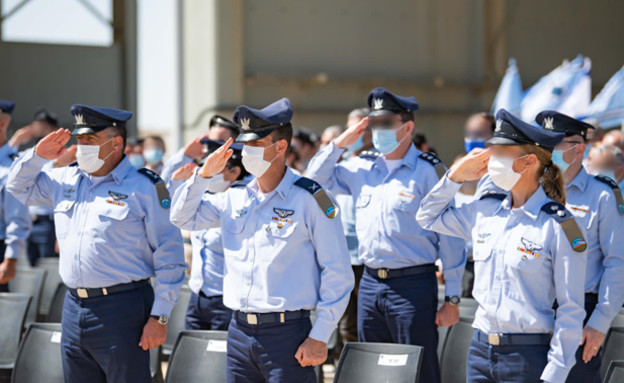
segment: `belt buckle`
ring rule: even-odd
[[[251,325],[257,325],[258,323],[258,319],[256,314],[249,314],[248,312],[247,317],[247,323]]]
[[[387,279],[388,277],[388,269],[382,268],[377,270],[378,277],[381,279]]]
[[[491,345],[495,346],[499,346],[500,344],[500,336],[497,334],[488,334],[488,343]]]
[[[78,288],[77,291],[79,297],[82,298],[87,298],[89,297],[87,289]]]

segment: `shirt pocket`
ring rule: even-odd
[[[125,220],[128,216],[130,210],[127,204],[123,206],[108,206],[104,208],[99,208],[97,214],[105,220],[116,221],[121,221]]]
[[[483,294],[486,294],[489,288],[488,280],[490,275],[493,253],[493,246],[489,241],[484,243],[476,243],[473,238],[473,247],[472,258],[474,262],[474,274],[478,276],[474,279],[473,294],[476,298]]]
[[[284,223],[275,221],[273,221],[267,225],[266,224],[265,231],[268,233],[269,237],[285,239],[290,237],[296,229],[297,222]]]
[[[62,239],[66,237],[69,231],[71,224],[71,219],[73,215],[74,211],[75,201],[71,200],[63,200],[54,206],[54,210],[55,230],[57,238]]]
[[[419,201],[414,194],[409,191],[400,191],[394,198],[392,202],[392,208],[400,212],[411,214],[415,215],[418,209],[419,205]]]
[[[370,194],[360,194],[358,197],[355,205],[356,209],[360,209],[365,208],[370,204],[371,196]]]

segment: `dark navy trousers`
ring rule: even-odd
[[[31,231],[27,240],[27,254],[30,262],[33,267],[36,266],[37,261],[39,258],[50,257],[56,257],[60,256],[55,251],[55,243],[56,239],[55,232],[55,228],[53,219],[45,216],[38,216],[38,219],[33,224]]]
[[[438,302],[437,293],[437,282],[434,273],[430,273],[382,280],[364,272],[360,285],[358,295],[358,338],[360,342],[372,342],[395,343],[416,345],[425,347],[422,363],[421,382],[434,383],[440,383],[439,361],[437,355],[438,334],[435,322]]]
[[[540,378],[547,364],[547,355],[550,345],[494,346],[478,340],[475,335],[472,340],[469,349],[467,361],[467,383],[536,383],[541,382]]]
[[[100,297],[82,299],[74,296],[68,290],[63,308],[61,349],[65,383],[150,383],[149,351],[143,351],[138,345],[144,327],[148,320],[154,299],[154,292],[149,284],[136,289]]]
[[[192,293],[187,310],[185,321],[185,330],[218,330],[227,331],[229,325],[232,318],[232,311],[223,304],[223,296],[213,296],[209,297],[200,292],[199,294]]]
[[[565,383],[601,383],[601,378],[600,371],[601,367],[603,352],[602,346],[599,350],[596,356],[586,364],[582,358],[583,350],[584,346],[580,346],[576,353],[576,364],[571,370]],[[585,303],[586,317],[584,321],[584,326],[593,312],[598,301],[598,296],[595,294],[585,294]]]
[[[312,326],[309,318],[289,321],[282,324],[248,325],[232,319],[228,330],[227,347],[227,383],[234,383],[290,383],[316,383],[316,375],[313,367],[301,367],[295,357],[296,351],[308,336]]]

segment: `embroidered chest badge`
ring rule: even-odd
[[[525,254],[522,256],[522,260],[526,260],[529,258],[526,256],[532,256],[536,258],[539,258],[540,254],[539,255],[538,251],[543,249],[543,246],[540,245],[534,242],[523,237],[521,239],[522,246],[517,248],[519,249],[518,250]]]

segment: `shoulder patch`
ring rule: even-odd
[[[555,219],[561,226],[573,250],[577,252],[584,252],[587,248],[587,243],[576,221],[571,213],[562,205],[556,202],[550,202],[542,206],[541,210]]]
[[[595,179],[609,186],[613,191],[616,201],[617,209],[620,215],[624,215],[624,197],[622,196],[622,192],[617,183],[609,177],[601,175],[595,175]]]
[[[506,194],[497,192],[498,191],[493,190],[489,190],[489,191],[484,192],[479,199],[480,200],[487,199],[489,198],[499,200],[499,201],[503,201],[507,196]]]
[[[422,153],[417,157],[427,162],[434,167],[438,176],[440,179],[443,177],[446,172],[446,170],[442,161],[435,155],[431,153]]]
[[[375,150],[367,150],[360,153],[359,157],[365,159],[374,160],[381,156],[381,153]]]
[[[316,182],[310,179],[305,177],[300,177],[294,184],[294,185],[306,190],[314,197],[317,203],[322,210],[328,218],[333,219],[338,215],[339,209],[333,202],[329,197],[324,189]]]
[[[158,174],[146,168],[143,168],[136,170],[141,174],[147,177],[155,186],[161,207],[165,209],[169,209],[171,205],[171,201],[169,193],[167,188],[164,182]]]

